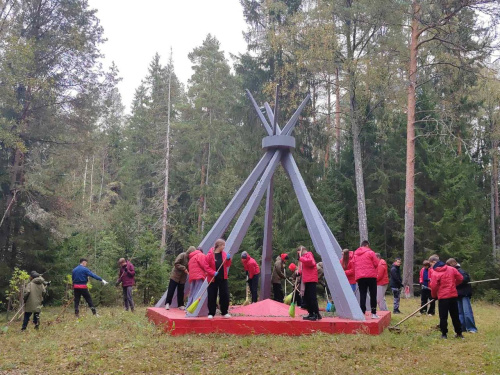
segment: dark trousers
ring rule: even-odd
[[[134,311],[134,304],[132,296],[132,286],[128,286],[126,287],[122,287],[125,310],[128,311],[130,306],[131,311]]]
[[[217,295],[219,295],[219,299],[221,315],[225,315],[228,313],[229,301],[229,296],[228,283],[227,279],[215,279],[210,284],[208,288],[208,305],[209,315],[215,316],[217,304]]]
[[[180,307],[184,305],[184,288],[185,284],[182,284],[178,283],[172,279],[171,278],[169,284],[168,288],[167,295],[165,302],[167,304],[171,304],[172,302],[173,296],[176,289],[177,287],[177,299],[178,307]]]
[[[80,297],[84,296],[83,297],[87,303],[91,310],[94,315],[96,314],[96,310],[93,304],[92,299],[89,292],[87,288],[82,289],[76,288],[74,290],[74,301],[75,315],[79,316],[79,311]]]
[[[456,298],[443,299],[439,299],[439,305],[438,307],[439,311],[440,325],[440,329],[443,335],[446,335],[448,331],[448,312],[451,318],[453,326],[456,334],[460,335],[462,332],[461,323],[459,317],[458,303],[458,299]]]
[[[422,288],[421,293],[421,306],[425,305],[428,301],[432,300],[431,294],[431,290],[427,288]],[[428,306],[424,307],[420,310],[420,313],[426,313],[434,315],[435,313],[435,302],[431,302]],[[429,307],[429,309],[426,308]]]
[[[284,299],[284,295],[281,283],[274,283],[272,284],[273,288],[273,298],[275,301],[283,303]]]
[[[40,323],[39,312],[31,313],[33,312],[25,312],[24,314],[24,318],[22,326],[22,330],[26,330],[28,324],[31,316],[33,313],[33,322],[35,325],[35,329],[38,329]]]
[[[319,314],[319,310],[316,292],[316,282],[306,282],[305,284],[304,299],[306,302],[307,310],[309,313],[309,315],[316,314],[320,315]]]
[[[252,302],[253,303],[257,302],[258,298],[258,283],[260,274],[256,274],[253,278],[248,280],[248,282],[251,294]]]
[[[362,278],[357,280],[358,285],[360,294],[360,306],[363,313],[364,314],[366,310],[366,298],[367,292],[369,289],[370,297],[370,305],[372,314],[376,314],[377,298],[377,285],[376,278]]]

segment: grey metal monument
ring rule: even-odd
[[[262,141],[262,147],[266,152],[245,181],[202,241],[200,246],[206,254],[218,238],[222,237],[228,227],[246,200],[247,202],[227,239],[225,251],[233,256],[238,252],[243,239],[266,191],[267,191],[261,275],[261,300],[270,297],[272,256],[273,176],[280,162],[290,178],[315,249],[322,257],[325,277],[333,299],[339,317],[361,321],[366,320],[354,295],[339,261],[341,254],[341,248],[312,199],[291,153],[291,149],[295,147],[295,139],[291,135],[300,115],[310,98],[308,94],[282,130],[277,122],[278,108],[278,90],[277,88],[274,114],[268,103],[264,104],[268,120],[264,116],[250,92],[246,91],[267,134]],[[202,296],[197,310],[188,316],[207,316],[206,302],[207,293]],[[164,306],[165,294],[156,306]],[[201,291],[206,288],[206,279]]]

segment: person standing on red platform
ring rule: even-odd
[[[258,294],[257,292],[258,288],[258,282],[260,274],[260,268],[254,258],[253,258],[244,250],[241,255],[241,260],[245,271],[246,271],[248,279],[247,281],[251,292],[252,299],[252,303],[257,302]]]
[[[353,258],[356,280],[358,284],[360,293],[360,306],[363,313],[364,314],[366,310],[366,298],[367,292],[369,289],[370,297],[370,305],[373,320],[380,317],[376,314],[377,300],[377,270],[379,262],[374,252],[369,248],[369,242],[365,240],[361,243],[361,247],[354,252],[354,258]]]
[[[386,291],[389,283],[388,270],[386,261],[382,259],[380,253],[376,253],[377,258],[379,259],[379,263],[377,269],[377,303],[381,311],[388,311],[388,309],[385,298]]]
[[[273,268],[272,275],[273,297],[275,301],[283,303],[284,295],[282,285],[280,281],[286,278],[285,274],[285,270],[286,262],[289,258],[287,254],[284,253],[277,257]]]
[[[228,269],[231,265],[232,262],[229,254],[227,254],[224,250],[226,242],[222,239],[218,239],[215,243],[214,248],[211,249],[205,258],[206,265],[205,269],[207,273],[209,281],[211,281],[208,287],[208,307],[209,313],[208,318],[212,320],[216,313],[217,297],[219,294],[219,301],[221,314],[223,318],[229,318],[232,316],[228,313],[229,303],[228,276]],[[219,271],[222,267],[224,270]]]
[[[348,249],[344,249],[342,252],[342,258],[340,261],[352,290],[353,290],[354,293],[356,290],[356,281],[355,274],[354,265],[353,261],[354,253]]]
[[[318,280],[318,274],[315,260],[313,254],[307,250],[304,246],[299,246],[297,250],[298,251],[299,261],[301,265],[301,275],[305,286],[304,297],[309,315],[303,318],[305,320],[309,320],[314,321],[322,319],[319,310],[316,292],[316,287]]]

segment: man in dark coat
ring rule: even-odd
[[[177,299],[178,307],[181,311],[185,309],[184,304],[184,287],[188,277],[189,273],[188,269],[189,259],[189,255],[197,249],[191,245],[187,251],[179,254],[176,258],[170,275],[170,279],[168,287],[167,292],[165,308],[169,311],[176,288],[177,290]]]
[[[32,271],[30,275],[30,281],[27,286],[24,292],[24,296],[25,308],[24,318],[22,326],[22,331],[26,330],[28,324],[31,316],[33,313],[33,322],[35,325],[35,329],[38,329],[40,324],[40,320],[39,316],[41,311],[43,298],[46,294],[46,290],[45,281],[36,271]]]
[[[400,270],[401,262],[401,258],[396,258],[391,268],[390,275],[390,286],[393,293],[394,300],[393,309],[393,314],[401,314],[399,309],[400,301],[401,289],[403,286]]]
[[[272,273],[273,298],[275,301],[283,303],[284,297],[281,281],[286,278],[285,273],[285,268],[286,262],[289,258],[287,254],[282,254],[277,257],[274,266]]]
[[[132,296],[132,290],[135,283],[135,269],[133,265],[130,261],[126,261],[124,258],[120,258],[118,263],[120,267],[118,279],[116,283],[117,287],[121,282],[122,286],[123,296],[125,310],[128,311],[130,306],[131,312],[134,312],[134,304]]]

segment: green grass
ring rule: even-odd
[[[60,323],[52,323],[60,309],[46,307],[42,314],[42,327],[36,332],[31,325],[26,332],[20,332],[21,321],[10,324],[8,331],[0,334],[0,374],[246,374],[418,374],[498,374],[500,370],[500,307],[476,301],[473,306],[479,334],[465,334],[466,340],[439,340],[440,333],[435,328],[439,318],[425,316],[412,318],[401,325],[401,333],[392,333],[386,330],[381,336],[316,334],[302,337],[268,336],[192,335],[173,337],[163,333],[145,319],[145,308],[137,309],[135,314],[123,312],[120,308],[99,308],[100,317],[94,318],[88,310],[78,321],[68,312]],[[405,313],[392,319],[393,325],[418,307],[418,299],[402,300],[401,310]],[[4,326],[4,316],[0,316],[0,327]]]

